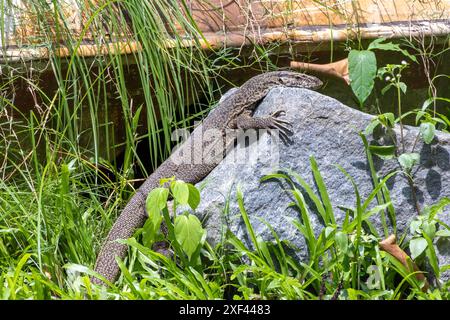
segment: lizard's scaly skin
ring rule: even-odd
[[[204,147],[211,143],[194,138],[210,129],[219,130],[224,136],[227,129],[248,128],[275,128],[283,129],[285,121],[277,119],[277,115],[260,118],[250,118],[257,105],[267,94],[273,88],[278,86],[295,87],[314,89],[318,88],[323,84],[320,80],[312,76],[288,71],[276,71],[262,74],[252,78],[245,83],[238,89],[222,101],[218,105],[205,119],[200,126],[196,128],[190,138],[155,171],[151,174],[128,203],[111,229],[96,261],[95,271],[104,276],[108,280],[112,282],[116,280],[120,271],[115,259],[115,255],[124,260],[127,252],[127,246],[116,242],[117,239],[129,239],[138,228],[142,227],[146,220],[145,203],[146,196],[154,188],[159,187],[159,181],[163,178],[174,177],[179,180],[194,184],[200,181],[210,173],[218,163],[179,164],[179,151],[194,156],[205,157],[205,154],[196,154],[195,143],[202,143]],[[227,141],[223,146],[224,152],[229,145],[231,141]],[[101,280],[93,278],[93,283],[102,284]]]

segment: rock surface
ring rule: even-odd
[[[338,221],[342,221],[345,213],[339,207],[355,207],[355,194],[351,183],[335,165],[340,165],[354,178],[363,200],[374,190],[363,144],[358,132],[364,130],[373,116],[361,112],[348,107],[334,99],[306,89],[278,88],[272,90],[256,110],[255,116],[264,116],[280,109],[286,110],[286,117],[293,125],[293,134],[288,144],[274,143],[269,134],[263,134],[257,142],[253,142],[245,148],[240,144],[236,150],[247,150],[254,160],[246,163],[230,161],[231,155],[227,156],[209,175],[206,179],[197,185],[201,190],[201,202],[195,213],[204,219],[209,239],[212,243],[220,243],[224,228],[229,228],[250,246],[250,242],[236,201],[236,192],[238,184],[244,196],[244,204],[256,233],[266,239],[271,239],[270,231],[258,218],[262,218],[272,226],[281,239],[285,239],[300,248],[299,258],[305,257],[307,251],[304,238],[294,226],[288,221],[288,217],[299,219],[299,212],[287,206],[294,200],[286,190],[287,185],[279,180],[259,181],[265,174],[272,173],[279,168],[288,168],[299,174],[316,191],[309,160],[311,155],[315,158],[325,182]],[[431,145],[423,145],[420,140],[414,149],[421,154],[420,164],[413,171],[417,189],[417,199],[420,207],[433,204],[443,197],[450,197],[450,135],[439,131]],[[393,204],[396,210],[397,227],[399,236],[408,231],[410,222],[417,214],[407,179],[402,175],[397,175],[389,180],[388,186]],[[380,176],[400,168],[396,159],[384,160],[374,157],[376,167]],[[437,243],[437,254],[441,265],[450,264],[450,242]],[[405,126],[405,149],[410,150],[418,133],[418,128]],[[317,236],[323,228],[323,223],[314,209],[310,208],[314,229]],[[380,215],[375,215],[371,221],[383,236]],[[449,207],[439,217],[448,224],[450,220]],[[276,150],[278,145],[279,164],[276,160]],[[229,199],[228,213],[223,212]]]

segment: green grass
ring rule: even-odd
[[[10,212],[7,225],[2,226],[0,248],[2,253],[0,281],[3,285],[0,290],[0,296],[4,299],[222,299],[414,299],[448,299],[450,282],[442,283],[423,292],[421,282],[393,257],[379,249],[378,243],[381,239],[369,221],[389,207],[390,202],[369,208],[369,204],[376,199],[376,195],[395,172],[384,178],[366,199],[361,198],[355,185],[355,208],[347,208],[345,219],[338,223],[323,185],[318,164],[311,157],[311,166],[316,184],[320,186],[317,194],[297,173],[284,171],[263,177],[263,179],[280,179],[288,182],[294,201],[291,205],[297,207],[301,214],[298,220],[294,219],[292,223],[305,238],[308,250],[308,258],[300,261],[292,255],[293,246],[278,237],[270,225],[266,224],[275,241],[264,241],[255,232],[244,205],[244,196],[240,190],[235,190],[240,211],[251,241],[247,244],[225,229],[225,240],[214,248],[206,242],[199,242],[199,256],[201,263],[191,263],[195,260],[169,258],[141,244],[142,230],[138,230],[135,237],[124,241],[131,248],[126,263],[120,262],[122,274],[117,282],[108,286],[106,290],[91,283],[89,277],[94,274],[90,267],[95,258],[98,231],[106,217],[119,208],[113,203],[107,211],[101,203],[95,203],[95,196],[89,198],[81,194],[86,186],[79,184],[75,170],[64,164],[44,172],[46,184],[37,187],[35,199],[11,187],[2,187],[2,214]],[[450,199],[443,199],[429,210],[432,223],[438,223],[444,231],[450,229],[435,218],[437,213],[450,203]],[[314,231],[311,220],[312,213],[321,216],[324,227],[319,234]],[[416,262],[427,260],[430,265],[437,265],[436,256],[427,251]],[[438,276],[449,266],[440,266],[427,276]],[[313,201],[314,206],[310,208],[305,204],[305,195]],[[183,253],[178,246],[172,248],[180,258]],[[178,234],[169,236],[173,242],[177,240]],[[325,207],[329,207],[328,216],[319,214],[325,212]],[[297,188],[299,184],[305,190],[305,194]],[[35,219],[27,213],[37,212]]]

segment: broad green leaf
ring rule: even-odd
[[[157,238],[158,232],[160,229],[161,224],[162,220],[162,216],[160,213],[159,218],[156,214],[152,214],[146,221],[143,227],[141,228],[143,229],[142,234],[142,242],[145,247],[150,247],[154,242]]]
[[[399,51],[400,48],[399,47],[397,44],[393,44],[392,42],[383,43],[381,42],[386,41],[386,38],[380,38],[373,40],[370,44],[367,50],[372,50],[377,49],[382,50]]]
[[[393,158],[395,154],[395,149],[396,149],[394,145],[384,146],[382,146],[370,145],[368,148],[371,153],[376,155],[382,158],[387,158],[385,159]]]
[[[186,213],[187,214],[180,215],[176,217],[174,229],[175,233],[175,237],[177,241],[181,246],[181,247],[188,257],[190,259],[197,249],[201,242],[205,231],[202,227],[201,223],[198,218],[194,215]]]
[[[148,195],[146,201],[146,206],[147,214],[149,214],[149,217],[152,212],[156,212],[159,216],[160,211],[166,207],[169,193],[169,190],[166,188],[159,187],[161,188],[156,188],[151,191]]]
[[[432,141],[435,135],[435,127],[433,123],[428,122],[424,122],[422,123],[421,123],[419,131],[422,138],[426,144],[430,144]]]
[[[436,236],[443,237],[450,237],[450,230],[446,229],[441,229],[443,230],[438,230],[435,234]]]
[[[431,222],[425,221],[422,224],[422,229],[425,234],[431,239],[433,239],[436,233],[436,227],[435,222]]]
[[[173,175],[172,177],[166,178],[164,178],[160,179],[160,186],[164,186],[167,183],[171,182],[175,180],[175,178]]]
[[[348,239],[347,235],[343,232],[342,231],[338,231],[335,235],[335,240],[338,246],[342,253],[347,253],[348,245]]]
[[[427,247],[428,243],[427,242],[423,237],[418,237],[420,238],[415,238],[410,240],[409,246],[411,254],[411,258],[414,260],[415,259],[423,253]]]
[[[178,180],[172,182],[171,187],[173,196],[176,201],[180,204],[188,204],[189,196],[189,187],[184,181]]]
[[[420,228],[422,224],[422,221],[418,220],[413,220],[410,224],[410,232],[413,236],[416,233],[421,233]]]
[[[384,87],[381,91],[381,94],[384,95],[393,85],[394,84],[390,83]]]
[[[350,85],[360,104],[363,104],[370,94],[373,88],[374,84],[374,79],[376,75],[377,69],[377,63],[375,55],[373,52],[364,50],[364,51],[355,50],[351,50],[348,57],[349,65],[349,69]]]
[[[372,134],[374,129],[380,124],[381,124],[387,127],[393,127],[395,124],[395,117],[393,113],[388,112],[388,113],[381,114],[377,117],[373,119],[372,120],[366,128],[365,130],[365,134],[367,135]]]
[[[148,215],[148,219],[144,225],[143,230],[144,228],[144,242],[147,247],[155,240],[155,237],[160,227],[162,219],[161,210],[165,208],[167,204],[168,194],[169,196],[169,190],[166,188],[154,188],[148,195],[146,201],[146,211]]]
[[[381,115],[380,116],[386,119],[388,123],[386,123],[392,127],[394,126],[395,122],[395,117],[393,113],[389,112],[387,113],[385,113]]]
[[[189,191],[188,203],[190,207],[194,210],[197,208],[200,202],[200,193],[198,189],[193,185],[191,184],[187,184]]]
[[[417,62],[417,61],[416,57],[412,55],[407,51],[403,49],[401,49],[399,45],[391,42],[383,43],[382,42],[386,41],[386,38],[378,38],[371,42],[371,43],[368,48],[368,50],[372,50],[376,49],[380,50],[391,51],[400,52],[405,56],[409,58],[415,62]]]
[[[403,82],[401,82],[398,84],[400,88],[403,93],[406,93],[407,89],[407,85]]]
[[[409,171],[413,168],[414,165],[418,163],[420,159],[420,155],[417,153],[405,153],[401,155],[400,155],[398,159],[398,160],[400,164],[404,170]]]
[[[373,119],[366,128],[365,130],[365,134],[367,135],[371,135],[376,127],[380,124],[380,121],[377,119]]]

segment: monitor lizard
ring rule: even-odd
[[[115,256],[124,259],[127,253],[127,245],[119,243],[115,240],[130,238],[138,228],[143,226],[147,218],[145,207],[146,197],[152,189],[160,186],[160,179],[174,177],[179,180],[194,184],[206,177],[217,165],[223,157],[223,153],[234,144],[235,135],[229,133],[238,129],[278,129],[281,138],[286,138],[289,131],[290,122],[278,118],[286,112],[279,110],[266,117],[252,117],[254,111],[259,103],[268,93],[272,88],[280,86],[316,89],[322,86],[322,82],[314,76],[288,71],[274,71],[261,74],[250,79],[226,98],[222,99],[218,104],[180,147],[150,175],[137,191],[125,207],[111,229],[104,244],[99,253],[94,270],[112,283],[116,280],[120,272]],[[225,142],[218,145],[213,145],[210,139],[203,139],[204,135],[209,130],[222,136],[214,141]],[[180,161],[180,155],[188,156],[185,160],[192,156],[192,160],[200,158],[201,161]],[[94,283],[99,284],[104,283],[99,278],[91,278]],[[208,154],[204,149],[215,150],[215,155]],[[201,149],[197,149],[199,142]]]

